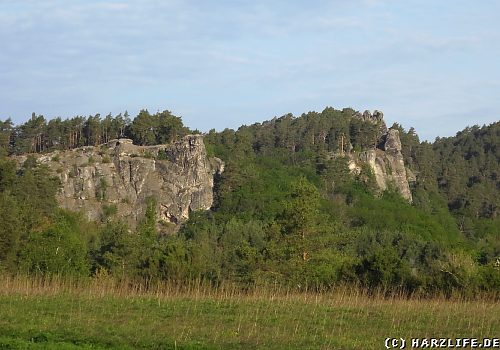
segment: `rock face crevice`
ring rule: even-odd
[[[169,145],[145,146],[133,145],[131,140],[127,139],[112,140],[106,144],[94,147],[84,147],[67,151],[59,151],[37,156],[38,163],[45,164],[60,178],[62,186],[57,196],[60,206],[66,209],[83,212],[91,220],[101,220],[106,215],[114,215],[124,221],[133,229],[144,218],[148,200],[153,197],[156,201],[156,210],[160,232],[166,233],[175,230],[178,225],[187,219],[191,211],[211,209],[213,201],[214,176],[222,172],[225,166],[219,158],[208,158],[202,135],[189,135]]]

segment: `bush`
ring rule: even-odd
[[[164,149],[162,149],[158,151],[157,160],[168,160],[168,154],[166,150]],[[208,151],[207,154],[208,156],[212,156],[208,154]]]
[[[117,213],[117,207],[115,204],[112,204],[108,205],[102,205],[103,217],[104,221],[113,216]]]
[[[98,201],[102,201],[106,200],[106,193],[108,186],[108,185],[105,179],[103,178],[101,178],[99,183],[97,187],[96,188],[96,198]]]
[[[111,163],[111,159],[109,155],[105,154],[102,159],[102,163],[107,164],[107,163]]]
[[[20,255],[20,269],[32,274],[53,275],[66,275],[85,276],[89,274],[89,269],[87,261],[87,249],[82,237],[78,235],[78,222],[72,219],[71,215],[61,214],[53,225],[41,233],[37,232],[32,233],[28,236],[27,241]]]

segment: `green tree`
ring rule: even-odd
[[[0,156],[0,193],[7,191],[11,192],[15,183],[17,179],[16,172],[16,164],[11,159]]]
[[[147,110],[141,110],[137,116],[133,121],[130,127],[130,134],[135,143],[141,145],[152,145],[156,144],[156,134],[158,126],[157,123],[157,119],[152,116]]]
[[[132,267],[135,253],[132,239],[130,239],[127,227],[124,223],[112,221],[108,221],[100,230],[98,235],[99,241],[96,248],[90,252],[92,268],[93,272],[99,271],[103,269],[114,276],[122,278],[132,275]]]
[[[156,238],[158,233],[156,228],[157,222],[157,211],[156,213],[158,203],[155,197],[148,197],[146,200],[146,208],[145,217],[139,225],[137,230],[139,234],[145,237],[152,238]]]
[[[41,152],[44,150],[46,127],[46,121],[43,116],[33,113],[31,119],[19,126],[15,127],[13,138],[13,152],[17,154]]]
[[[78,223],[74,218],[74,214],[61,212],[55,219],[55,222],[48,228],[41,232],[33,232],[28,236],[23,248],[20,252],[20,262],[21,270],[29,273],[47,275],[68,275],[85,276],[89,274],[89,269],[87,257],[87,247],[82,234],[79,228]]]
[[[165,111],[158,113],[154,116],[157,120],[158,127],[156,135],[156,143],[161,144],[166,144],[171,142],[187,134],[188,130],[183,124],[181,118],[176,116],[172,115],[170,111],[166,110]]]
[[[12,121],[9,117],[8,119],[4,121],[0,120],[0,157],[8,155],[10,152],[12,135],[13,133],[13,125]]]
[[[86,121],[83,128],[84,136],[86,140],[86,145],[97,146],[103,142],[102,135],[102,128],[100,114],[96,114],[95,116],[89,116]]]
[[[299,247],[300,254],[303,261],[309,260],[309,254],[307,246],[307,241],[311,236],[317,232],[317,228],[319,215],[320,199],[319,190],[304,177],[301,178],[293,183],[289,199],[286,203],[282,217],[282,224],[284,235],[292,238],[292,242],[296,242]]]
[[[15,200],[10,196],[4,193],[0,193],[0,223],[1,221],[0,230],[0,269],[3,267],[13,271],[16,255],[19,249],[20,240],[22,232],[22,227],[20,214],[18,206]]]

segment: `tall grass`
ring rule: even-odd
[[[383,290],[371,291],[345,286],[322,292],[284,288],[277,286],[262,287],[243,290],[232,284],[221,284],[215,287],[203,280],[194,280],[184,283],[172,281],[150,284],[106,278],[80,280],[55,276],[49,278],[17,276],[3,276],[0,288],[0,345],[17,343],[42,346],[38,340],[42,339],[47,348],[63,348],[87,346],[94,348],[216,348],[247,349],[261,348],[272,349],[308,348],[315,349],[380,349],[386,337],[494,337],[500,328],[500,304],[488,295],[465,300],[462,296],[426,298]]]
[[[129,279],[119,279],[108,276],[93,278],[87,278],[56,275],[47,276],[35,275],[0,275],[0,295],[22,294],[35,296],[40,295],[55,295],[63,293],[101,297],[105,296],[128,297],[135,297],[139,296],[164,298],[168,297],[239,298],[280,299],[291,299],[338,300],[343,301],[352,298],[359,300],[363,299],[376,300],[401,300],[423,301],[427,300],[438,301],[459,301],[496,302],[500,300],[500,291],[491,291],[477,292],[473,294],[461,292],[457,290],[450,293],[438,292],[431,295],[415,293],[409,294],[404,289],[378,287],[372,290],[352,284],[339,284],[332,288],[321,290],[298,286],[294,288],[275,284],[242,287],[238,283],[224,282],[215,285],[209,281],[199,278],[179,281],[175,280],[148,282]]]

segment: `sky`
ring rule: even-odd
[[[406,128],[414,127],[421,138],[431,141],[438,136],[451,136],[467,126],[488,124],[500,120],[500,1],[492,0],[311,0],[305,1],[283,0],[222,0],[218,1],[136,0],[105,1],[45,0],[0,0],[0,119],[12,118],[16,124],[24,122],[35,112],[48,118],[128,112],[134,117],[141,108],[154,112],[168,109],[181,118],[188,127],[201,130],[233,128],[267,120],[290,112],[297,116],[308,111],[320,111],[329,106],[339,109],[350,107],[356,110],[383,110],[388,126],[397,121]]]

